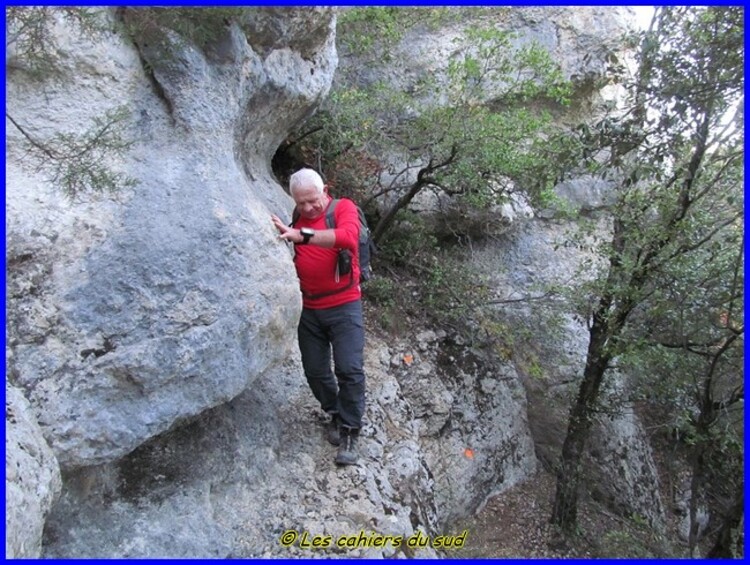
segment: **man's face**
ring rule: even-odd
[[[317,192],[316,188],[312,186],[298,187],[292,194],[294,200],[301,217],[308,219],[314,219],[321,215],[324,211],[327,203],[327,196],[325,192]]]

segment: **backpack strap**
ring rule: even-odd
[[[329,229],[335,229],[336,224],[335,221],[335,215],[334,215],[337,203],[339,202],[339,199],[332,199],[328,207],[326,215],[326,227]]]
[[[313,295],[305,293],[303,294],[309,299],[316,299],[334,295],[349,289],[355,284],[354,277],[354,269],[352,268],[350,272],[350,278],[349,282],[345,287],[330,291]],[[329,229],[335,229],[336,224],[335,219],[335,209],[340,199],[332,199],[326,212],[326,227]]]
[[[304,296],[309,299],[317,299],[329,296],[343,292],[355,285],[353,274],[353,268],[350,274],[350,279],[348,284],[344,287],[331,291],[315,294],[311,294],[303,292]]]

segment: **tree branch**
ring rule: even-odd
[[[6,116],[11,122],[27,140],[31,145],[42,152],[53,160],[60,160],[64,157],[41,142],[37,140],[32,136],[6,111]]]

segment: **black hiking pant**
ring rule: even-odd
[[[363,368],[364,330],[361,299],[332,308],[316,310],[303,308],[298,329],[298,338],[303,366],[308,383],[315,397],[320,403],[323,410],[329,413],[338,415],[341,425],[356,430],[361,429],[365,406],[365,377]],[[333,355],[333,372],[331,368],[331,351]]]

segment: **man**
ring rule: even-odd
[[[311,390],[323,409],[331,416],[328,441],[338,447],[335,462],[342,465],[354,465],[358,460],[357,443],[365,407],[365,377],[363,368],[364,328],[362,312],[358,247],[360,224],[357,208],[351,200],[340,198],[334,211],[335,229],[326,229],[326,212],[332,200],[319,174],[311,169],[303,168],[292,175],[289,182],[290,193],[295,203],[298,217],[291,227],[272,214],[272,222],[280,234],[280,239],[295,243],[295,263],[303,298],[303,309],[298,328],[298,339],[304,371]],[[352,256],[350,272],[343,274],[339,268],[339,253],[347,249]],[[335,370],[335,378],[331,368],[331,349]]]

